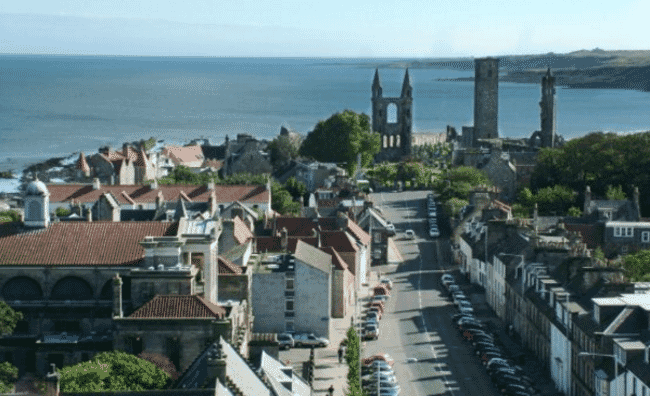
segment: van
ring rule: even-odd
[[[405,231],[405,239],[409,239],[411,240],[415,238],[415,232],[412,230],[410,229]]]

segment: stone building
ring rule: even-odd
[[[122,151],[115,151],[108,147],[104,147],[100,148],[99,152],[87,158],[81,153],[76,165],[76,181],[87,182],[89,178],[98,178],[101,183],[113,185],[114,184],[130,185],[139,184],[155,178],[155,165],[151,158],[145,153],[144,149],[135,149],[128,144],[124,144]]]
[[[498,132],[498,103],[499,59],[493,58],[481,58],[475,60],[474,99],[474,123],[473,127],[462,127],[462,135],[465,147],[480,147],[479,139],[494,139],[499,137]]]
[[[383,91],[380,80],[378,69],[376,69],[372,87],[372,125],[373,131],[378,132],[381,136],[381,150],[375,157],[375,162],[390,161],[399,161],[411,155],[412,133],[412,88],[409,76],[408,68],[405,74],[400,97],[383,97]],[[395,119],[388,118],[393,114],[396,114]]]
[[[205,344],[221,334],[245,353],[250,317],[247,301],[234,301],[222,304],[218,300],[218,242],[222,229],[220,220],[189,220],[182,218],[173,222],[119,222],[107,221],[49,222],[48,200],[51,194],[43,183],[37,180],[27,185],[25,199],[27,206],[24,223],[5,223],[0,226],[0,292],[4,301],[25,316],[13,335],[0,340],[0,357],[16,365],[22,373],[26,371],[44,374],[52,363],[59,367],[87,360],[98,352],[115,348],[151,350],[170,355],[179,369],[184,370]],[[194,335],[188,337],[180,323],[189,323]]]
[[[542,97],[540,103],[540,110],[541,130],[534,132],[530,139],[530,146],[547,147],[552,148],[556,146],[556,99],[555,78],[552,74],[550,68],[548,68],[546,75],[542,77],[541,87]]]

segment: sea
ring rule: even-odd
[[[221,144],[226,136],[233,138],[242,132],[263,139],[273,139],[283,125],[305,135],[317,122],[346,109],[371,114],[371,86],[376,65],[385,65],[392,60],[382,59],[159,57],[65,56],[33,55],[0,55],[0,170],[21,170],[28,164],[54,157],[67,157],[82,151],[89,155],[105,144],[120,148],[122,143],[152,137],[170,144],[184,144],[195,138],[208,138],[214,144]],[[557,87],[557,131],[568,140],[595,131],[614,131],[623,133],[650,130],[650,93],[617,89],[572,89]],[[473,114],[473,82],[449,80],[473,75],[471,71],[431,68],[409,69],[413,89],[413,126],[415,132],[444,132],[448,124],[456,127],[471,126]],[[500,82],[499,87],[499,135],[506,137],[526,137],[539,128],[540,85]],[[400,67],[379,67],[384,96],[399,96],[405,70]]]

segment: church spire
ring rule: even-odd
[[[404,97],[411,97],[412,89],[408,69],[407,67],[403,83],[401,96]]]
[[[372,87],[372,91],[373,97],[381,97],[382,95],[382,89],[379,75],[378,68],[376,68]]]

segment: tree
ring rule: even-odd
[[[0,336],[6,336],[12,334],[18,322],[23,319],[23,313],[15,311],[4,301],[0,300]],[[18,369],[9,362],[0,363],[0,393],[7,393],[13,388],[13,384],[18,380]]]
[[[439,192],[441,201],[445,201],[453,197],[467,200],[471,191],[475,186],[482,185],[492,185],[486,173],[473,167],[462,166],[445,170],[434,184],[434,189]]]
[[[286,134],[288,135],[280,135],[270,142],[266,149],[270,155],[270,159],[272,164],[275,169],[284,169],[293,159],[297,158],[300,152],[300,148],[302,141],[299,136],[300,135],[294,134],[293,136]]]
[[[626,255],[623,259],[623,266],[627,277],[633,282],[645,282],[650,281],[650,250],[641,250],[634,253]]]
[[[0,222],[16,222],[20,221],[20,215],[17,211],[13,210],[8,210],[6,211],[1,211],[0,214]]]
[[[294,202],[291,195],[280,183],[274,181],[271,185],[271,193],[272,201],[271,205],[272,209],[279,213],[283,215],[298,214],[300,210],[300,205],[298,202]]]
[[[60,370],[61,376],[61,392],[88,392],[111,391],[137,391],[163,389],[169,384],[170,378],[167,374],[150,362],[125,352],[116,350],[99,354],[89,361],[66,367]]]
[[[381,150],[381,139],[378,133],[371,132],[370,117],[365,114],[359,114],[348,109],[340,113],[335,114],[325,121],[319,121],[313,131],[309,133],[302,143],[300,150],[301,155],[323,162],[345,163],[349,175],[353,175],[356,168],[357,154],[361,154],[361,166],[365,167],[371,164],[375,155]]]
[[[361,350],[360,340],[354,327],[352,325],[347,331],[345,359],[348,366],[348,372],[347,376],[348,384],[348,396],[363,396],[364,394],[361,384],[360,362]]]
[[[615,187],[608,185],[607,188],[605,196],[606,196],[607,200],[626,200],[627,198],[626,194],[623,191],[621,186],[619,185]]]
[[[5,301],[0,300],[0,336],[6,336],[12,334],[18,322],[24,318],[22,312],[18,312],[13,310]]]
[[[19,372],[17,368],[8,362],[2,362],[0,365],[0,393],[9,393],[13,388],[13,384],[18,380]]]
[[[573,206],[569,208],[567,212],[567,215],[573,217],[580,217],[582,216],[582,212],[578,207],[574,206]]]
[[[304,183],[300,182],[296,178],[292,176],[285,183],[285,189],[290,193],[294,200],[299,200],[300,197],[304,197],[307,193],[307,189]]]
[[[70,209],[63,207],[58,207],[57,209],[56,207],[55,213],[57,217],[65,217],[70,215],[71,211]]]

